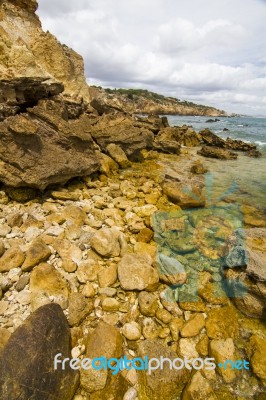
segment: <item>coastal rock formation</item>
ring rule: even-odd
[[[63,84],[65,89],[65,94],[75,97],[81,96],[88,101],[90,100],[89,90],[84,75],[84,66],[82,57],[73,50],[62,44],[49,32],[43,32],[39,18],[35,13],[37,6],[37,2],[33,0],[28,1],[2,0],[0,4],[0,30],[1,34],[0,43],[1,52],[0,59],[0,71],[1,79],[9,80],[15,78],[27,77],[28,78],[48,79]]]
[[[30,187],[44,190],[49,184],[64,183],[74,176],[80,176],[89,175],[99,168],[99,163],[95,153],[95,147],[89,132],[89,125],[86,115],[74,120],[68,120],[68,110],[64,101],[59,100],[41,100],[36,107],[28,109],[28,112],[11,117],[0,123],[1,140],[0,145],[0,180],[8,186],[19,187]]]
[[[152,148],[152,144],[154,136],[151,130],[144,128],[139,128],[134,126],[134,119],[129,115],[122,113],[115,114],[107,114],[98,119],[98,122],[91,126],[91,134],[96,143],[99,145],[102,151],[107,152],[108,150],[108,145],[115,144],[119,146],[125,153],[130,160],[138,160],[140,156],[140,150],[148,148]]]
[[[233,152],[222,148],[211,146],[203,146],[197,153],[205,157],[211,158],[215,158],[223,160],[230,160],[235,159],[237,158],[237,154]]]
[[[112,107],[113,109],[126,111],[130,113],[138,114],[167,115],[182,115],[217,116],[226,116],[226,112],[215,108],[196,104],[191,102],[183,101],[170,97],[166,97],[146,90],[138,89],[104,89],[97,87],[91,87],[90,90],[91,96],[97,99],[98,106],[103,110],[107,107]]]
[[[161,151],[167,153],[179,154],[181,146],[185,146],[190,147],[198,146],[200,143],[200,135],[187,126],[181,127],[167,127],[160,130],[158,134],[157,134],[153,143],[154,150]]]
[[[56,354],[61,353],[61,359],[65,358],[70,356],[70,331],[66,319],[60,306],[56,304],[50,304],[40,308],[27,319],[11,336],[0,354],[0,394],[1,400],[19,399],[23,400],[34,399],[52,400],[56,398],[58,400],[71,400],[77,388],[79,375],[75,370],[71,369],[68,363],[64,371],[59,365],[58,371],[54,369],[54,358]]]

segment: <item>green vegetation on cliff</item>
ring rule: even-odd
[[[114,102],[121,105],[125,111],[143,113],[166,114],[193,115],[200,115],[219,116],[226,115],[226,113],[213,107],[194,103],[192,102],[172,97],[167,97],[163,95],[143,89],[132,89],[118,88],[120,89],[103,88],[99,86],[92,86],[97,89],[98,89],[105,98],[106,102],[110,104]]]

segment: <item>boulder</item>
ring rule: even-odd
[[[1,136],[0,149],[0,180],[8,186],[21,187],[30,187],[43,190],[49,185],[59,183],[65,183],[72,177],[89,175],[99,169],[99,163],[95,153],[94,145],[87,125],[88,121],[86,115],[76,120],[68,121],[65,106],[63,101],[43,100],[34,107],[28,110],[27,114],[22,114],[9,118],[0,124],[0,132]]]
[[[223,139],[216,135],[211,131],[207,128],[199,132],[200,135],[203,142],[208,146],[212,146],[224,148],[226,147],[226,143]]]
[[[68,286],[66,281],[60,273],[50,264],[43,263],[35,267],[30,277],[31,304],[32,309],[35,310],[39,307],[46,304],[53,302],[58,303],[64,309],[66,309],[68,305]]]
[[[71,357],[70,350],[70,331],[66,319],[62,310],[58,304],[50,304],[42,307],[35,311],[12,335],[0,354],[0,396],[1,400],[6,400],[17,399],[26,400],[30,399],[35,400],[71,400],[78,386],[79,374],[66,363],[66,368],[62,370],[62,364],[58,364],[58,369],[54,369],[54,356],[61,353],[60,359]]]
[[[160,399],[169,400],[179,398],[182,390],[188,380],[189,374],[185,368],[178,370],[169,368],[169,364],[165,362],[163,369],[158,368],[151,371],[150,373],[146,370],[138,371],[139,383],[139,389],[138,398],[141,400],[151,399],[156,400],[162,400]],[[161,357],[173,360],[177,358],[177,354],[164,345],[160,341],[155,339],[156,340],[148,340],[140,341],[138,345],[138,356],[142,358],[148,355],[149,359],[154,358],[161,359]]]
[[[228,137],[225,142],[226,146],[226,148],[238,151],[249,151],[256,150],[256,146],[255,144],[247,143],[241,140],[234,140]]]
[[[104,115],[99,119],[97,123],[92,126],[90,131],[93,138],[100,147],[103,152],[106,152],[109,144],[114,144],[120,147],[131,161],[136,161],[143,157],[140,155],[141,150],[148,148],[152,148],[152,144],[154,136],[150,130],[143,128],[134,127],[134,119],[128,115],[121,113],[116,114],[112,114]]]
[[[177,177],[167,176],[163,184],[163,193],[167,196],[169,200],[178,205],[182,208],[192,208],[203,207],[205,204],[205,199],[203,198],[202,191],[204,184],[203,180],[199,177],[192,177],[191,179],[181,178]]]
[[[159,279],[159,275],[156,269],[152,268],[152,259],[149,255],[142,253],[135,253],[131,254],[125,254],[122,258],[118,265],[118,278],[120,282],[122,288],[126,290],[143,290],[154,291],[158,287]]]
[[[216,147],[208,145],[209,146],[204,146],[196,153],[198,154],[208,158],[215,158],[225,160],[230,160],[235,159],[237,158],[237,154],[229,150],[227,150],[223,148]]]
[[[93,332],[89,334],[87,338],[86,349],[85,357],[91,359],[101,357],[105,357],[108,359],[113,357],[118,358],[122,356],[122,337],[119,331],[114,327],[106,323],[101,321]],[[88,370],[82,369],[81,372],[81,385],[83,389],[89,393],[105,389],[106,391],[108,384],[108,377],[111,378],[111,372],[106,369],[96,370],[92,368]]]

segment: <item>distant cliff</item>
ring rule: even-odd
[[[227,115],[225,111],[217,109],[213,107],[201,105],[186,101],[182,101],[178,99],[170,97],[166,97],[162,95],[145,90],[139,89],[104,89],[100,87],[90,87],[91,98],[92,97],[97,99],[106,105],[132,113],[137,113],[163,115],[183,115],[216,116],[225,116]]]

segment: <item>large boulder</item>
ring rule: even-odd
[[[59,100],[40,100],[37,106],[27,110],[29,112],[11,117],[0,123],[0,133],[1,137],[0,146],[0,180],[8,186],[19,187],[30,187],[43,190],[49,185],[60,183],[64,183],[73,177],[90,175],[100,167],[95,152],[94,144],[89,132],[89,117],[84,115],[77,119],[68,121],[67,109],[64,102]]]
[[[95,125],[91,126],[91,134],[93,138],[100,147],[103,152],[107,152],[108,145],[112,143],[118,145],[125,153],[130,160],[134,161],[139,159],[141,150],[148,148],[152,148],[152,144],[154,136],[152,132],[145,128],[139,128],[134,125],[134,118],[122,113],[115,114],[110,114],[102,116]]]
[[[224,140],[215,134],[210,130],[207,128],[199,132],[200,135],[203,142],[208,146],[212,146],[224,148],[226,147],[226,144]]]
[[[70,331],[66,319],[62,310],[58,304],[50,304],[42,307],[35,311],[11,336],[9,340],[0,353],[0,396],[1,400],[8,400],[15,399],[26,400],[30,399],[35,400],[71,400],[77,388],[79,375],[77,371],[71,369],[67,362],[64,370],[61,363],[58,365],[58,369],[54,369],[54,356],[61,353],[60,359],[71,358],[70,335]]]
[[[155,150],[161,151],[165,153],[170,153],[179,154],[181,145],[191,147],[200,145],[200,135],[187,126],[183,126],[181,127],[168,127],[161,129],[158,135],[156,135],[153,145]]]
[[[237,154],[229,150],[227,150],[223,148],[216,147],[208,145],[209,146],[204,146],[197,152],[198,154],[208,158],[215,158],[225,160],[230,160],[235,159],[237,158]]]

